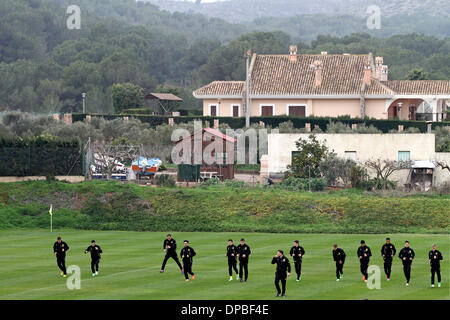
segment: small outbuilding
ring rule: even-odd
[[[183,99],[173,94],[169,93],[150,93],[144,96],[146,101],[149,101],[153,108],[153,113],[156,114],[160,113],[165,114],[171,114],[174,108],[178,107],[183,100]]]
[[[221,181],[229,179],[234,179],[234,154],[236,139],[225,134],[213,128],[204,128],[199,132],[195,132],[191,135],[183,138],[176,142],[180,157],[182,157],[184,152],[191,152],[190,160],[178,166],[178,170],[177,181],[203,181],[212,178],[219,178]],[[201,143],[201,160],[196,163],[194,153],[194,143]],[[186,175],[184,171],[198,172],[198,165],[200,168],[199,174],[190,175]],[[192,180],[186,180],[186,176],[191,176]],[[196,169],[192,169],[188,166],[190,165]],[[184,150],[184,148],[190,150]]]

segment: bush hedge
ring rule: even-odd
[[[398,125],[403,125],[405,130],[409,128],[417,128],[423,133],[427,132],[427,123],[424,121],[400,120],[392,119],[366,119],[343,117],[334,118],[330,117],[306,117],[280,116],[274,116],[270,117],[251,117],[251,123],[255,123],[264,122],[266,126],[278,127],[280,123],[292,121],[294,128],[304,128],[306,123],[311,123],[312,128],[319,127],[324,132],[330,121],[338,121],[350,126],[353,124],[364,124],[368,126],[372,125],[384,133],[388,133],[391,130],[398,130]],[[102,117],[108,120],[112,120],[116,118],[133,117],[145,123],[149,124],[153,127],[163,124],[167,124],[170,116],[125,113],[118,115],[109,114],[111,115],[94,114],[90,116],[95,117]],[[245,117],[219,117],[221,123],[227,123],[232,129],[245,128]],[[201,116],[182,116],[173,118],[175,123],[187,123],[195,120],[199,120],[203,122],[208,121],[212,124],[217,117]],[[73,121],[84,121],[86,114],[76,113],[72,115]],[[439,126],[449,126],[450,122],[432,122],[433,129]]]
[[[83,159],[80,146],[78,140],[62,140],[51,137],[38,137],[31,139],[10,139],[0,138],[0,176],[49,176],[66,175],[70,173],[70,175],[83,175]]]

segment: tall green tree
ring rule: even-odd
[[[120,113],[124,109],[138,108],[142,107],[144,102],[144,98],[143,89],[139,86],[135,85],[132,83],[122,83],[118,84],[114,84],[111,89],[112,95],[113,106],[116,113]]]
[[[293,152],[291,165],[288,166],[287,176],[291,176],[299,178],[310,178],[320,177],[321,173],[320,168],[320,163],[332,154],[324,142],[318,141],[315,135],[311,134],[308,139],[304,139],[300,138],[296,143],[297,151]]]

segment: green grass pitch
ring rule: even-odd
[[[297,284],[294,273],[287,281],[287,299],[450,299],[449,274],[449,235],[389,235],[399,250],[407,238],[417,254],[412,267],[412,279],[410,288],[406,288],[400,259],[395,259],[390,283],[385,281],[380,250],[386,235],[304,234],[270,234],[254,233],[248,234],[226,233],[173,233],[180,249],[184,239],[190,240],[192,246],[197,252],[193,266],[196,277],[194,281],[186,282],[173,261],[169,260],[165,274],[159,273],[163,257],[162,244],[166,234],[161,232],[76,231],[72,230],[57,230],[52,233],[42,230],[1,230],[0,235],[0,299],[196,299],[274,299],[274,266],[270,262],[277,249],[289,250],[293,240],[298,239],[306,251],[303,263],[302,281]],[[228,269],[225,254],[227,239],[231,237],[237,243],[241,235],[245,237],[252,250],[249,266],[249,279],[248,283],[228,282]],[[68,290],[56,264],[56,260],[52,252],[52,246],[58,234],[70,245],[66,265],[77,265],[81,267],[81,290]],[[359,270],[359,262],[356,256],[356,250],[361,239],[365,239],[373,254],[371,263],[381,267],[381,290],[369,290],[363,282]],[[445,258],[440,265],[443,279],[441,288],[430,288],[430,271],[427,255],[432,243],[436,243]],[[94,238],[104,251],[99,276],[92,278],[90,270],[90,255],[83,252]],[[335,269],[331,256],[332,245],[335,241],[347,252],[347,260],[344,269],[344,277],[341,282],[335,282]]]

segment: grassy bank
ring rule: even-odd
[[[190,188],[155,188],[115,182],[104,182],[94,181],[76,184],[71,184],[60,182],[33,182],[0,184],[0,228],[47,228],[49,224],[48,208],[53,205],[53,223],[55,228],[68,228],[100,230],[157,231],[172,230],[176,231],[259,232],[292,233],[296,232],[321,233],[386,233],[396,232],[419,233],[448,233],[450,209],[450,197],[434,195],[394,196],[368,194],[362,191],[348,190],[333,192],[315,193],[217,186]]]

